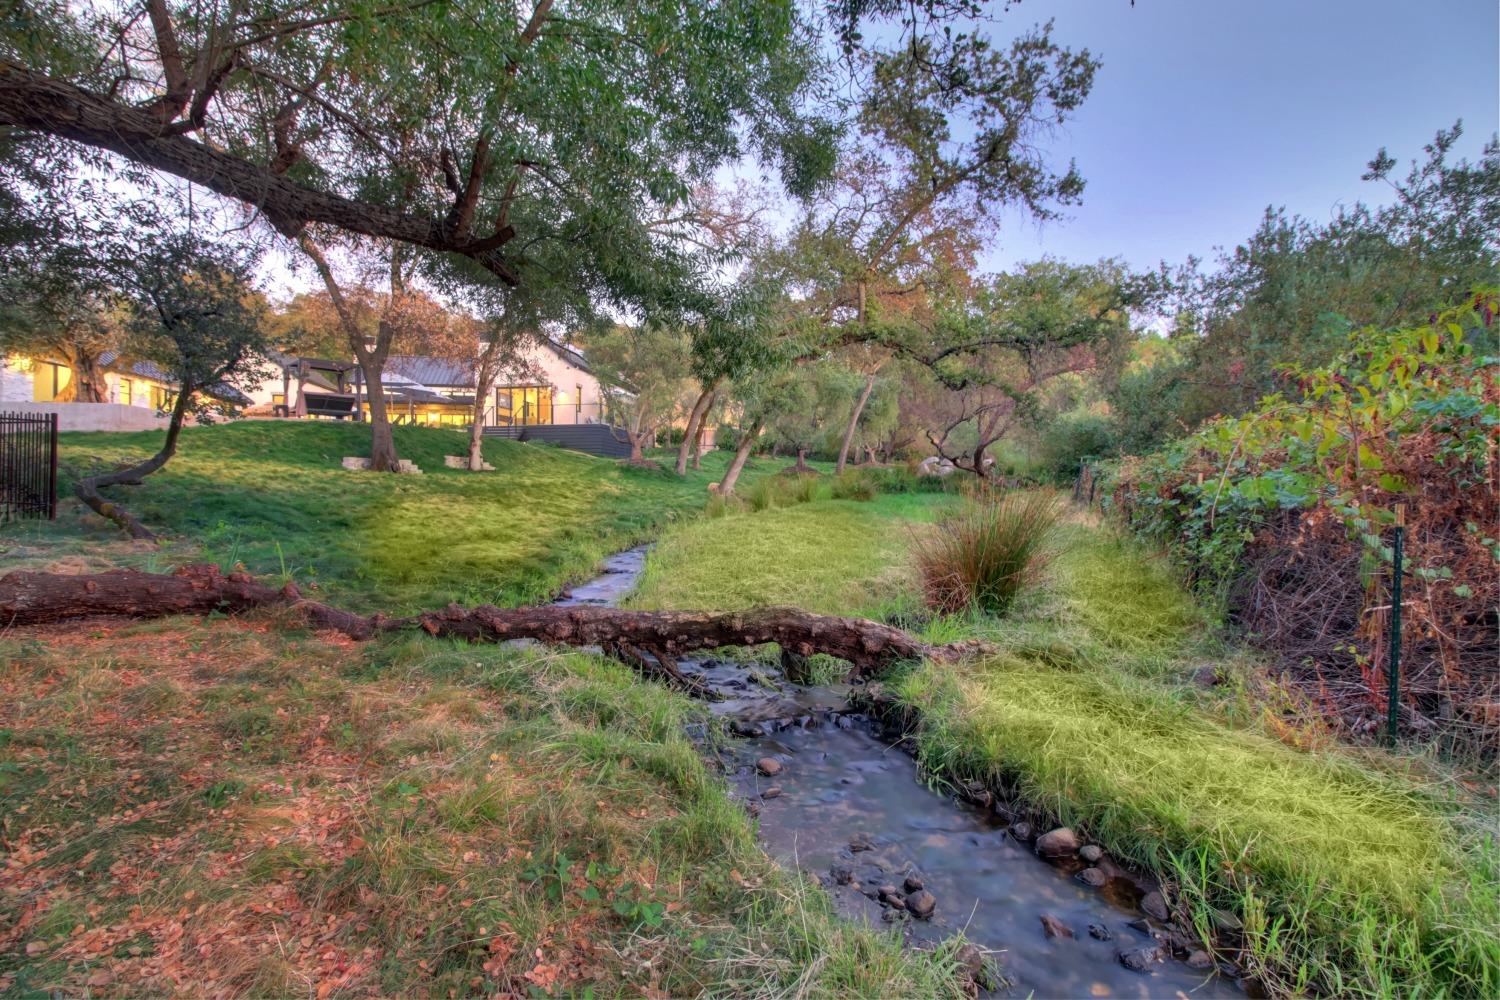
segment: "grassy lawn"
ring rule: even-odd
[[[1455,786],[1433,781],[1434,770],[1414,762],[1326,747],[1312,751],[1289,747],[1247,710],[1233,653],[1215,643],[1213,623],[1139,547],[1090,522],[1064,526],[1060,554],[1045,585],[1028,594],[1007,618],[938,619],[925,630],[936,641],[983,634],[1005,649],[1002,655],[958,669],[923,665],[890,682],[891,693],[923,714],[918,754],[935,778],[980,779],[1018,791],[1023,799],[1174,880],[1199,925],[1239,928],[1259,961],[1261,978],[1290,993],[1489,996],[1500,990],[1500,908],[1495,847],[1482,822],[1494,803],[1464,812],[1445,803]],[[907,549],[913,521],[928,520],[944,497],[884,496],[869,504],[824,501],[697,523],[672,531],[651,555],[649,580],[637,600],[650,607],[736,607],[754,603],[797,603],[827,611],[883,611],[913,607]],[[1231,679],[1223,694],[1205,695],[1189,678],[1204,663],[1218,663]]]
[[[910,605],[912,580],[905,556],[916,524],[931,518],[943,499],[930,494],[883,495],[873,502],[824,499],[760,512],[740,511],[687,524],[671,532],[648,556],[646,571],[631,604],[644,608],[690,608],[731,610],[778,603],[829,614],[879,613],[881,609]]]
[[[458,602],[514,604],[544,600],[565,582],[585,576],[606,555],[650,537],[681,516],[702,511],[708,483],[718,478],[728,459],[714,452],[686,479],[551,447],[500,440],[486,441],[484,454],[497,471],[481,474],[443,468],[443,454],[467,454],[467,436],[456,430],[396,427],[397,450],[425,470],[421,478],[350,472],[339,467],[342,456],[368,454],[368,432],[362,427],[324,422],[243,422],[184,431],[178,456],[139,487],[115,488],[115,497],[173,542],[165,550],[122,542],[118,531],[68,497],[57,525],[8,527],[0,538],[7,565],[45,565],[68,559],[75,570],[106,563],[158,568],[198,559],[243,565],[255,573],[317,582],[327,599],[349,608],[403,611]],[[59,454],[65,481],[100,463],[115,464],[153,452],[159,445],[160,431],[131,434],[65,434]]]
[[[700,994],[748,996],[941,995],[956,988],[948,962],[832,920],[822,897],[770,863],[754,844],[753,828],[686,738],[701,708],[605,659],[581,654],[461,646],[419,635],[359,644],[308,634],[284,616],[98,624],[0,634],[0,992],[196,994],[206,978],[224,995]],[[460,601],[534,601],[589,573],[603,555],[658,534],[636,606],[726,609],[773,603],[919,622],[932,641],[984,635],[1003,652],[963,667],[918,665],[887,680],[887,690],[923,715],[917,751],[935,781],[977,778],[1002,786],[1166,876],[1200,925],[1238,928],[1279,992],[1485,996],[1500,993],[1500,898],[1490,799],[1478,808],[1431,762],[1353,751],[1278,728],[1249,665],[1215,640],[1216,623],[1135,545],[1081,518],[1065,526],[1051,575],[1002,617],[920,617],[909,553],[912,540],[953,498],[922,493],[796,503],[787,489],[769,509],[717,509],[705,502],[724,455],[685,480],[542,446],[488,442],[489,475],[443,470],[441,456],[463,450],[457,432],[404,428],[397,444],[428,473],[410,478],[346,472],[337,463],[365,446],[357,426],[250,422],[189,431],[173,464],[120,498],[169,537],[163,548],[133,543],[71,502],[57,524],[7,526],[0,535],[3,564],[80,571],[127,565],[160,570],[201,558],[293,579],[343,607],[401,610]],[[62,458],[69,474],[150,451],[156,435],[67,435]],[[1207,691],[1190,678],[1203,663],[1217,663],[1230,682]],[[747,473],[747,494],[786,462],[765,459]]]
[[[752,825],[683,734],[699,707],[601,657],[462,646],[418,636],[360,646],[306,634],[288,619],[264,618],[100,624],[43,633],[8,632],[0,648],[0,994],[301,997],[538,995],[959,996],[947,959],[905,950],[896,939],[836,922],[821,895],[773,865],[755,845]]]

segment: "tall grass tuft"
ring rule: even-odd
[[[844,499],[864,502],[873,501],[880,491],[873,477],[862,470],[849,469],[834,479],[831,488],[831,494],[834,499]]]
[[[783,501],[781,487],[777,477],[767,476],[756,481],[747,494],[746,500],[751,510],[758,512],[780,505]]]
[[[1039,575],[1054,554],[1052,539],[1063,510],[1059,496],[1043,491],[1014,492],[998,496],[991,492],[980,492],[968,497],[960,508],[939,520],[934,533],[916,544],[916,561],[928,607],[945,614],[972,609],[999,614],[1007,610],[1019,592]]]
[[[815,474],[798,474],[786,486],[785,494],[792,503],[806,503],[817,499],[820,488],[820,477]]]

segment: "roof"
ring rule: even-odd
[[[396,373],[423,385],[453,387],[468,387],[474,385],[473,365],[468,362],[429,356],[393,355],[388,357],[385,367],[386,374]]]
[[[594,374],[582,354],[572,348],[554,341],[550,338],[539,335],[538,340],[544,346],[550,349],[566,362],[589,374]]]

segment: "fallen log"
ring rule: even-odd
[[[678,670],[675,660],[684,655],[727,647],[750,647],[773,644],[802,657],[821,653],[850,663],[850,677],[870,675],[898,661],[921,659],[951,660],[992,650],[987,643],[969,641],[937,645],[925,643],[903,630],[865,619],[815,614],[789,607],[769,607],[737,612],[641,611],[589,606],[501,608],[484,604],[470,608],[455,605],[410,616],[360,615],[304,598],[292,583],[276,589],[240,572],[224,576],[215,565],[191,565],[169,575],[120,570],[82,576],[19,570],[0,577],[0,627],[41,625],[95,616],[152,618],[176,615],[235,614],[262,607],[288,606],[316,629],[334,630],[355,640],[368,640],[382,633],[419,629],[435,636],[455,637],[478,643],[528,639],[559,645],[600,647],[682,687],[696,691],[696,684]]]

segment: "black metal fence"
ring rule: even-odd
[[[57,505],[57,464],[58,414],[0,413],[0,523],[23,518],[55,518]]]

